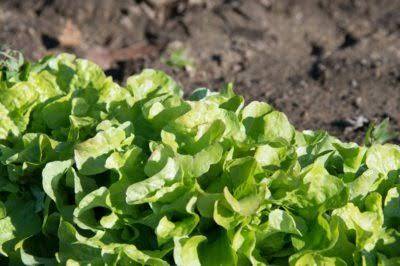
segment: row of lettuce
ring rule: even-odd
[[[0,263],[14,265],[60,264],[75,265],[341,265],[400,265],[400,149],[397,145],[376,143],[366,147],[351,143],[344,143],[324,132],[296,131],[283,113],[276,111],[267,103],[255,101],[245,105],[243,97],[236,95],[229,84],[219,93],[199,88],[185,99],[179,85],[163,72],[148,69],[128,79],[125,87],[121,87],[94,64],[67,54],[47,57],[13,75],[2,72],[0,84]]]

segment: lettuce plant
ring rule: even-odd
[[[207,265],[400,265],[400,146],[370,142],[368,147],[344,142],[321,131],[296,131],[286,116],[266,103],[254,101],[245,106],[243,97],[235,94],[230,84],[217,93],[201,88],[184,98],[181,86],[163,72],[149,69],[129,78],[124,87],[117,84],[96,65],[68,54],[47,58],[33,64],[23,63],[11,76],[7,67],[3,66],[0,78],[0,264],[5,265]]]

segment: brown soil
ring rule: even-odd
[[[180,81],[188,92],[201,85],[218,90],[225,82],[234,82],[237,91],[250,100],[265,100],[286,113],[298,129],[325,129],[343,139],[360,141],[369,122],[389,117],[396,129],[400,127],[400,0],[334,0],[306,0],[302,1],[278,0],[188,0],[184,1],[168,0],[88,0],[84,1],[72,0],[2,0],[0,4],[0,44],[5,44],[15,49],[22,49],[28,58],[37,59],[48,53],[67,51],[93,59],[106,68],[108,73],[120,81],[146,67],[161,68]],[[165,62],[174,47],[180,47],[187,51],[195,69],[181,69],[167,66]]]

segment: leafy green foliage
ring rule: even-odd
[[[392,144],[381,144],[388,139],[385,123],[372,130],[367,147],[342,142],[324,132],[296,131],[286,116],[266,103],[252,102],[245,106],[243,97],[234,94],[231,83],[219,93],[200,88],[185,100],[180,86],[163,72],[148,69],[129,78],[125,87],[119,86],[97,66],[90,62],[65,54],[54,57],[47,57],[28,68],[16,61],[2,65],[0,87],[0,264],[22,265],[251,265],[398,265],[400,260],[400,147]]]
[[[165,60],[165,64],[171,67],[176,68],[183,69],[194,68],[194,64],[193,60],[189,57],[187,50],[183,48],[178,48],[180,49],[175,49],[171,51],[170,52],[170,57]]]
[[[380,124],[376,125],[372,123],[369,127],[366,134],[365,141],[365,145],[369,146],[375,143],[383,144],[395,138],[399,135],[398,133],[393,131],[390,127],[389,120],[388,118],[384,119]]]
[[[6,48],[1,48],[0,46],[0,68],[1,76],[0,76],[3,81],[6,81],[14,79],[15,80],[19,80],[19,77],[21,73],[22,75],[22,71],[20,71],[24,65],[24,59],[22,53]]]

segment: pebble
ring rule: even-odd
[[[361,107],[362,103],[362,98],[361,97],[357,97],[355,101],[355,105],[359,108]]]
[[[357,80],[353,79],[351,81],[351,86],[354,88],[358,87],[358,83]]]

